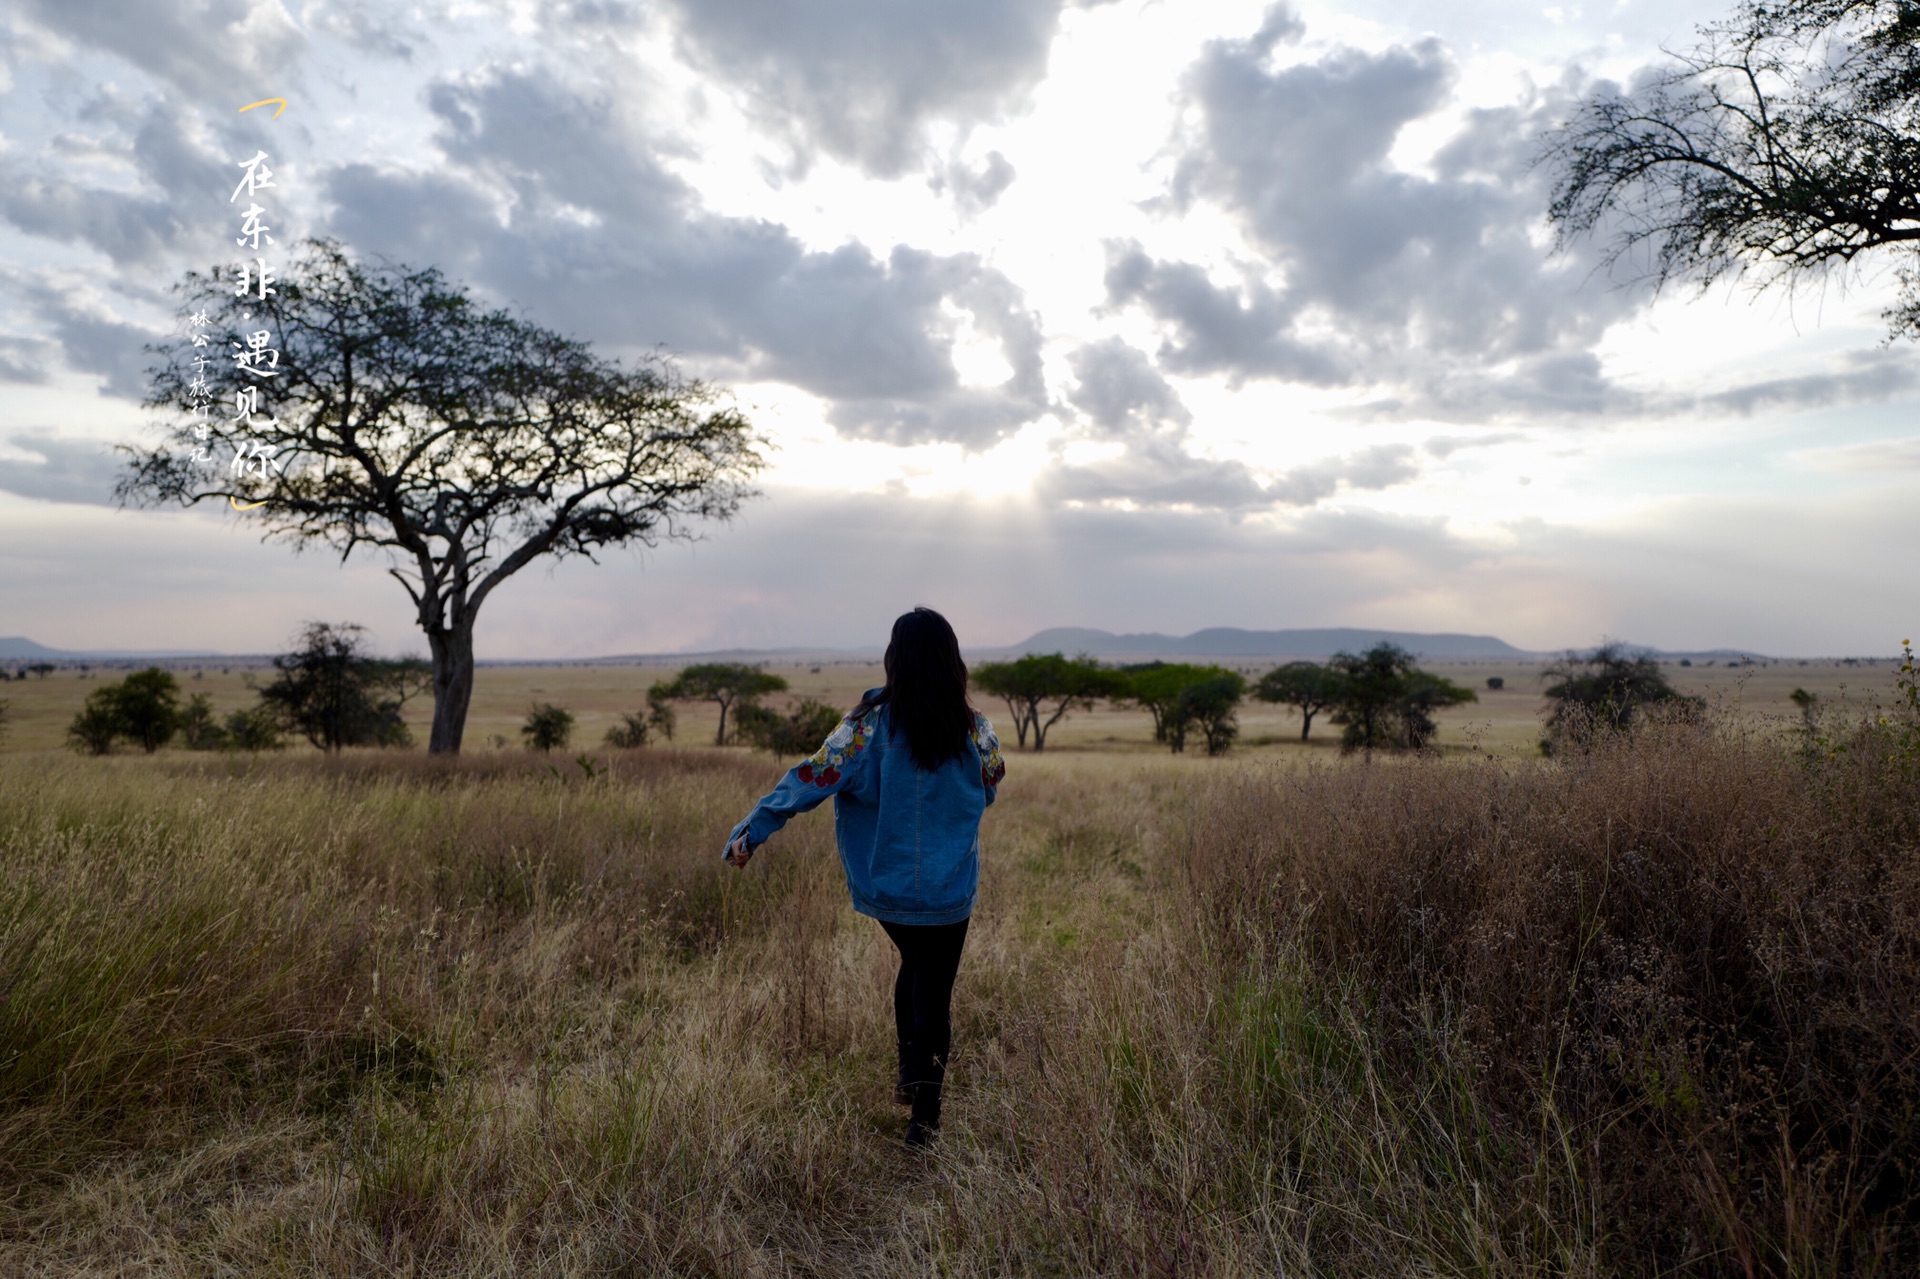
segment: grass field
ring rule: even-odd
[[[650,665],[494,665],[479,668],[464,744],[469,753],[520,748],[519,726],[534,701],[550,701],[576,714],[574,746],[595,746],[623,712],[645,710],[645,689],[676,668]],[[1704,695],[1725,711],[1750,722],[1796,723],[1800,717],[1788,695],[1800,686],[1834,707],[1890,694],[1895,664],[1887,659],[1777,661],[1748,667],[1667,665],[1664,671],[1680,691]],[[1429,662],[1427,667],[1476,691],[1480,701],[1437,712],[1442,750],[1534,751],[1540,734],[1541,663]],[[48,676],[0,684],[0,699],[11,703],[10,730],[0,741],[0,751],[55,749],[63,743],[67,724],[97,681],[121,678],[122,669],[62,669]],[[1074,712],[1048,736],[1050,750],[1158,753],[1147,712],[1102,702],[1091,712]],[[768,700],[772,706],[811,696],[844,708],[883,679],[878,663],[825,662],[766,667],[790,681],[791,693]],[[264,683],[271,670],[192,663],[171,663],[185,693],[206,692],[220,714],[254,704],[249,682]],[[1241,754],[1297,753],[1301,723],[1296,711],[1249,700],[1240,710]],[[679,705],[681,743],[712,741],[718,714],[712,705]],[[1308,749],[1333,750],[1339,731],[1317,716]],[[425,742],[431,709],[423,697],[407,707],[416,739]],[[980,703],[1012,743],[1005,707],[985,697]],[[1235,667],[1255,678],[1270,666],[1240,661]],[[1489,676],[1504,680],[1498,692],[1485,686]]]
[[[4,686],[17,715],[0,767],[0,1268],[3,1275],[1905,1275],[1920,1269],[1920,774],[1896,736],[1854,733],[1844,750],[1801,757],[1774,730],[1795,684],[1829,695],[1892,678],[1882,667],[1677,671],[1722,706],[1712,732],[1674,726],[1559,763],[1533,757],[1538,687],[1524,668],[1451,668],[1457,680],[1503,673],[1512,690],[1447,721],[1442,742],[1487,748],[1368,766],[1292,742],[1299,722],[1261,707],[1242,720],[1249,747],[1222,761],[1151,750],[1144,718],[1106,710],[1068,720],[1044,755],[1017,754],[983,832],[983,885],[955,996],[955,1047],[942,1145],[929,1159],[905,1150],[892,1092],[891,949],[877,925],[850,910],[825,810],[797,820],[742,873],[719,864],[720,840],[782,767],[767,755],[704,746],[697,712],[670,749],[591,753],[589,769],[485,745],[538,697],[575,709],[589,743],[663,671],[644,668],[484,668],[464,759],[395,752],[80,757],[52,747],[89,684],[68,674]],[[787,670],[797,694],[850,702],[872,669]],[[185,681],[241,705],[239,673]]]

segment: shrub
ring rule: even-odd
[[[808,697],[785,716],[756,704],[742,705],[737,712],[738,733],[749,742],[778,756],[806,755],[818,748],[840,723],[843,717],[839,709]]]
[[[1597,735],[1629,731],[1646,708],[1660,705],[1675,719],[1695,716],[1706,707],[1704,699],[1681,694],[1671,686],[1650,653],[1633,653],[1620,644],[1607,643],[1585,654],[1569,653],[1543,670],[1541,679],[1551,681],[1544,691],[1551,703],[1546,733],[1541,742],[1542,753],[1550,754],[1568,745],[1587,745]]]
[[[1499,676],[1489,676],[1486,681],[1486,687],[1490,690],[1498,691],[1504,689],[1504,678]]]
[[[227,733],[215,716],[209,694],[200,693],[192,695],[181,716],[180,727],[183,746],[190,750],[212,750],[225,748]]]
[[[271,705],[263,703],[251,708],[230,713],[224,723],[224,746],[229,749],[256,752],[266,750],[279,750],[285,747],[284,728],[279,716]]]
[[[637,749],[647,745],[650,737],[650,725],[647,718],[637,713],[623,713],[619,722],[607,730],[604,739],[606,746],[622,749]]]
[[[68,731],[68,743],[75,751],[95,755],[104,755],[110,752],[121,729],[113,686],[104,685],[91,691],[82,708],[71,721]]]
[[[531,706],[520,731],[529,749],[545,752],[566,747],[575,720],[571,713],[550,703],[541,702]]]

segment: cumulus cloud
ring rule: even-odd
[[[1012,183],[1017,175],[1014,167],[1000,151],[989,152],[978,167],[970,166],[956,157],[929,179],[929,186],[937,193],[950,193],[957,207],[967,216],[975,216],[991,207]]]
[[[686,185],[662,166],[648,137],[622,113],[617,97],[582,90],[540,69],[496,68],[434,86],[428,96],[446,163],[420,171],[349,163],[325,176],[334,228],[358,248],[416,262],[432,261],[530,310],[539,320],[614,347],[650,348],[663,343],[672,353],[728,362],[741,376],[786,381],[830,400],[830,419],[847,434],[904,443],[949,439],[974,448],[989,444],[1046,410],[1039,325],[1014,283],[972,254],[942,255],[899,245],[883,258],[859,243],[813,252],[777,223],[710,214]],[[965,386],[953,362],[959,311],[970,316],[973,330],[997,342],[1012,373],[996,387]]]
[[[1165,326],[1161,359],[1176,370],[1332,386],[1386,385],[1395,390],[1378,401],[1389,410],[1455,414],[1601,411],[1617,396],[1591,352],[1606,327],[1641,303],[1639,294],[1580,286],[1587,265],[1579,258],[1553,258],[1531,233],[1545,208],[1544,176],[1528,171],[1533,140],[1555,106],[1550,94],[1512,107],[1476,110],[1422,173],[1405,171],[1389,157],[1404,128],[1446,105],[1457,73],[1437,39],[1372,52],[1340,46],[1310,60],[1275,67],[1268,59],[1279,36],[1298,33],[1298,21],[1282,8],[1250,39],[1212,41],[1187,76],[1184,92],[1198,118],[1170,187],[1171,208],[1206,202],[1227,211],[1259,260],[1238,280],[1217,281],[1193,263],[1156,260],[1135,243],[1110,245],[1106,283],[1111,303],[1142,307]]]
[[[172,0],[159,4],[138,0],[19,0],[18,15],[65,40],[117,55],[154,78],[181,91],[191,99],[214,95],[224,101],[234,85],[267,82],[285,85],[294,72],[305,38],[279,0]]]
[[[1240,460],[1198,456],[1190,438],[1191,412],[1144,352],[1120,339],[1110,338],[1080,347],[1067,361],[1076,379],[1066,404],[1079,412],[1087,440],[1119,449],[1089,461],[1058,460],[1040,479],[1035,490],[1046,501],[1080,503],[1121,503],[1136,507],[1180,507],[1240,513],[1263,509],[1313,506],[1342,489],[1381,489],[1415,478],[1420,471],[1409,445],[1385,445],[1318,460],[1277,475],[1261,476]]]
[[[673,0],[689,56],[723,80],[748,86],[761,124],[793,145],[802,165],[815,150],[858,165],[875,176],[896,177],[927,160],[927,129],[937,121],[967,126],[1000,118],[1018,108],[1044,73],[1063,0],[827,0]]]

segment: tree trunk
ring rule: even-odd
[[[730,700],[725,698],[715,698],[720,708],[719,724],[716,735],[716,746],[725,746],[726,723],[730,704]]]
[[[1308,741],[1311,724],[1314,712],[1303,709],[1303,726],[1301,740],[1304,742]]]
[[[428,633],[433,669],[434,712],[429,745],[429,754],[459,754],[473,688],[474,668],[471,621],[467,625]]]

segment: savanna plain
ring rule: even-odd
[[[826,809],[797,819],[741,872],[719,861],[725,833],[792,761],[712,743],[713,712],[684,706],[673,742],[622,751],[592,745],[668,668],[637,666],[484,666],[459,759],[399,751],[73,755],[60,741],[100,670],[0,684],[12,711],[0,756],[0,1273],[11,1275],[1235,1275],[1900,1276],[1920,1273],[1920,724],[1887,661],[1668,669],[1679,688],[1709,697],[1705,722],[1660,722],[1541,759],[1539,669],[1521,663],[1435,664],[1481,699],[1441,714],[1440,751],[1368,762],[1338,754],[1336,729],[1252,703],[1225,758],[1155,748],[1145,713],[1105,707],[1066,718],[1038,754],[1016,750],[1002,711],[1009,772],[983,828],[982,886],[960,971],[943,1137],[927,1155],[901,1145],[905,1114],[892,1104],[891,944],[849,905]],[[792,693],[850,705],[878,668],[828,662],[779,667]],[[516,729],[534,700],[573,711],[576,746],[548,755],[520,749]],[[251,701],[241,667],[179,665],[175,675],[225,712]],[[1811,730],[1787,695],[1796,687],[1820,697]]]

